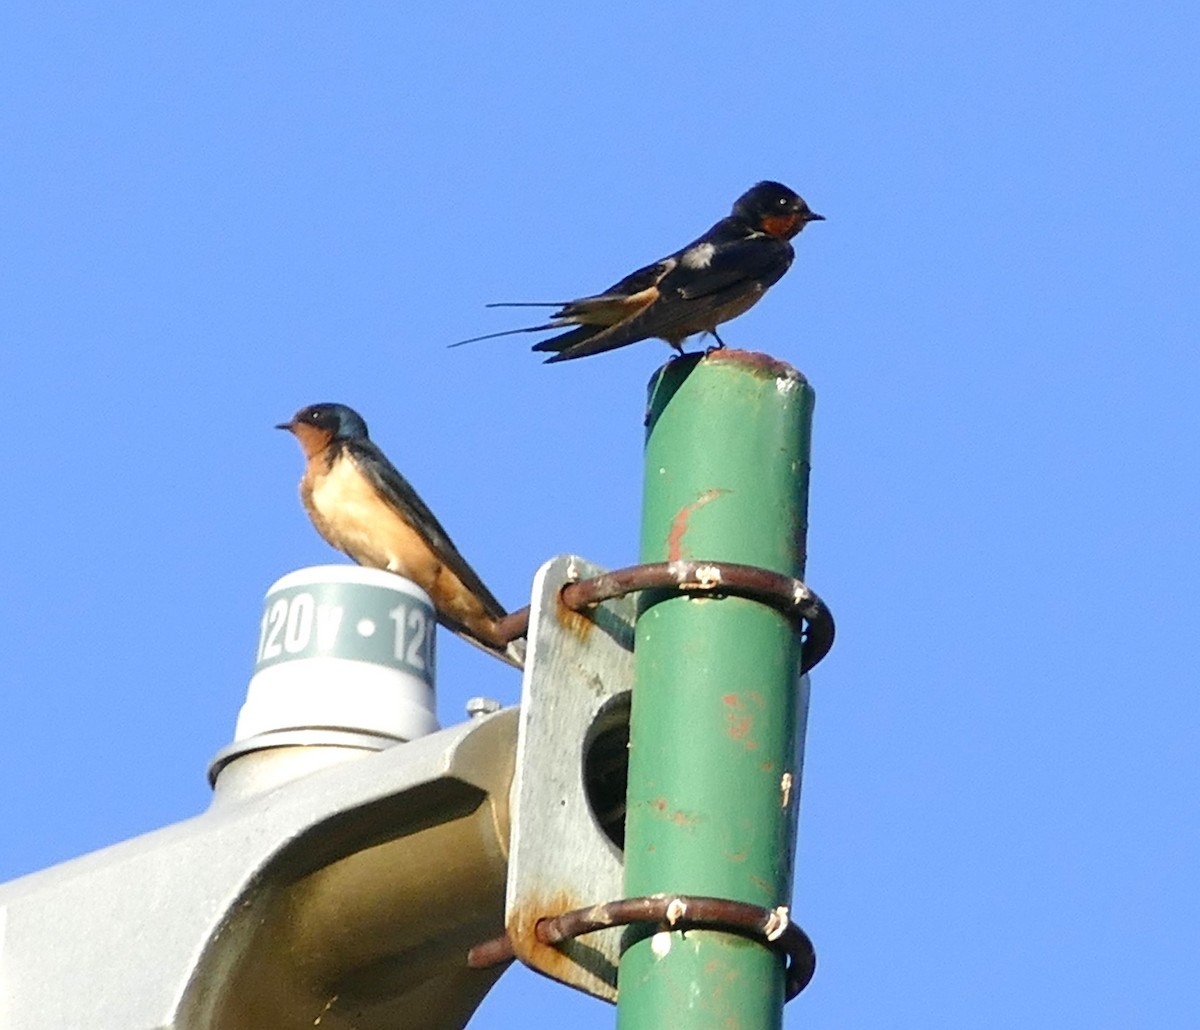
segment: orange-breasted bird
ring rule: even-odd
[[[547,364],[607,351],[652,337],[661,338],[682,353],[682,342],[692,334],[709,333],[724,347],[715,327],[747,311],[789,269],[795,254],[789,241],[810,222],[822,220],[797,193],[777,182],[763,180],[736,200],[731,213],[682,249],[632,273],[599,294],[564,302],[492,304],[488,307],[558,307],[547,323],[462,340],[452,346],[521,333],[546,331],[572,325],[576,328],[533,345],[532,351],[553,352]]]
[[[300,497],[317,531],[328,543],[361,565],[391,571],[414,581],[431,597],[441,623],[467,641],[520,668],[524,653],[523,642],[504,643],[497,637],[496,624],[507,612],[460,553],[427,505],[369,437],[366,423],[358,413],[342,404],[324,403],[307,406],[276,428],[291,431],[297,438],[308,462],[300,483]]]

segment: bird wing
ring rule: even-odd
[[[481,335],[449,344],[453,348],[466,344],[518,334],[545,331],[573,324],[588,327],[606,328],[619,322],[638,312],[656,296],[652,291],[656,283],[674,267],[676,261],[671,257],[639,269],[601,293],[564,302],[508,302],[490,303],[487,307],[558,307],[547,323]],[[546,342],[552,343],[567,337],[576,340],[594,335],[595,329],[589,328],[587,332],[565,334]],[[537,345],[534,350],[556,349]]]
[[[673,256],[644,267],[630,274],[600,294],[575,299],[564,304],[552,317],[565,323],[605,327],[611,326],[639,312],[657,297],[657,284],[677,265]]]
[[[764,235],[755,235],[716,246],[707,264],[697,268],[681,261],[659,284],[664,297],[676,291],[683,300],[694,300],[752,284],[765,291],[784,275],[792,263],[795,251],[787,241]]]
[[[585,326],[535,344],[532,350],[554,352],[548,363],[560,362],[611,350],[651,337],[678,338],[714,328],[722,319],[722,314],[752,294],[760,294],[780,279],[791,264],[794,253],[788,242],[765,236],[758,236],[721,245],[715,249],[709,263],[703,268],[688,267],[681,262],[675,263],[652,290],[654,296],[626,318],[608,327]]]
[[[478,598],[493,618],[502,618],[507,612],[457,549],[437,518],[407,481],[371,440],[355,440],[351,446],[351,454],[358,469],[390,507],[425,539],[446,567],[451,569],[462,584]]]
[[[635,312],[622,321],[606,327],[591,325],[584,325],[570,331],[535,344],[531,349],[538,352],[554,352],[553,356],[547,359],[547,363],[553,363],[612,350],[656,335],[657,320],[646,319],[644,309],[640,312]]]
[[[605,290],[601,297],[632,296],[657,285],[677,266],[677,255],[673,255],[636,270]]]

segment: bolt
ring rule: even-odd
[[[502,707],[500,702],[492,698],[477,696],[468,699],[464,708],[469,718],[476,719],[494,713]]]

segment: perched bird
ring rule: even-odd
[[[324,402],[306,407],[277,427],[295,434],[308,461],[300,485],[301,499],[317,531],[328,543],[361,565],[395,572],[417,583],[432,599],[441,623],[467,641],[520,668],[525,650],[519,641],[508,645],[496,637],[496,623],[507,613],[457,549],[430,509],[369,437],[364,419],[349,406]]]
[[[547,364],[603,352],[653,337],[661,338],[682,353],[682,342],[694,333],[709,333],[724,347],[715,327],[747,311],[789,269],[795,253],[789,241],[810,222],[823,220],[792,190],[778,182],[766,181],[755,185],[735,201],[732,212],[691,243],[655,263],[635,271],[599,294],[564,302],[492,304],[488,307],[558,307],[547,323],[462,340],[452,346],[521,333],[546,331],[570,325],[578,327],[533,345],[533,351],[552,352]]]

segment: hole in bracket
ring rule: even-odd
[[[619,851],[624,850],[628,760],[629,726],[631,695],[627,690],[609,699],[601,708],[588,731],[583,747],[583,781],[590,811],[598,827]]]

